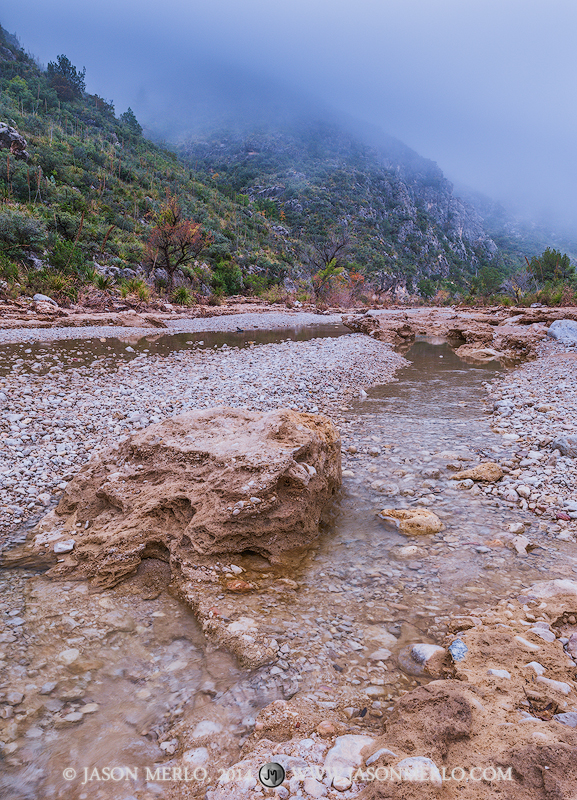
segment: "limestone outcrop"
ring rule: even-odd
[[[26,149],[27,143],[25,138],[20,135],[16,129],[4,123],[0,122],[0,149],[9,149],[11,154],[18,160],[29,160],[29,155]]]
[[[506,364],[535,356],[537,345],[547,336],[547,325],[551,324],[551,336],[559,329],[564,331],[574,324],[571,320],[577,316],[575,309],[568,308],[556,309],[508,309],[501,307],[482,312],[444,308],[392,310],[374,314],[350,315],[343,316],[343,324],[352,330],[401,348],[412,343],[417,336],[437,336],[446,337],[458,356],[466,361],[477,363],[499,360]]]
[[[110,586],[136,571],[142,560],[151,557],[169,562],[173,573],[186,577],[215,554],[252,551],[277,561],[283,552],[307,546],[318,534],[322,512],[341,484],[340,440],[338,431],[326,417],[283,409],[265,413],[222,407],[190,412],[150,426],[85,465],[67,487],[57,507],[39,525],[34,547],[52,552],[56,541],[74,539],[73,548],[51,571],[52,575],[92,578],[99,586]]]

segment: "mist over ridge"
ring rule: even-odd
[[[223,0],[202,7],[172,0],[158,6],[143,7],[132,0],[82,7],[67,0],[48,6],[32,0],[4,10],[3,26],[19,35],[26,47],[45,63],[64,51],[77,66],[87,66],[87,88],[113,100],[120,112],[130,105],[142,122],[170,140],[165,122],[176,115],[191,122],[238,103],[239,82],[263,86],[280,85],[298,97],[320,98],[319,111],[332,107],[388,132],[425,157],[434,160],[452,182],[468,186],[531,218],[569,231],[577,229],[577,211],[572,195],[577,181],[577,162],[573,145],[577,131],[577,116],[571,102],[577,54],[571,37],[577,23],[577,7],[568,0],[501,3],[491,0],[469,2],[417,0],[326,4],[324,0],[274,7],[259,0],[238,4]]]

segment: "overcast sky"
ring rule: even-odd
[[[577,205],[573,199],[577,184],[577,108],[574,97],[577,74],[577,1],[571,0],[296,0],[279,4],[271,0],[169,0],[147,5],[140,0],[102,0],[87,7],[75,0],[19,0],[0,11],[0,22],[44,63],[64,52],[79,68],[86,66],[87,89],[115,102],[118,113],[130,105],[143,123],[153,123],[170,107],[194,115],[203,113],[197,98],[221,93],[230,72],[239,72],[245,81],[278,81],[296,93],[305,92],[321,102],[377,125],[437,163],[450,179],[572,226],[577,233]]]

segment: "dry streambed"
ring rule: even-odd
[[[447,653],[421,648],[450,644],[444,637],[452,630],[479,629],[490,643],[502,624],[557,623],[539,601],[505,602],[497,616],[487,613],[497,597],[522,593],[537,579],[575,576],[574,523],[568,504],[576,499],[571,459],[551,446],[559,434],[570,435],[570,391],[558,398],[555,419],[538,410],[561,380],[548,384],[547,359],[525,367],[544,365],[542,382],[534,374],[510,373],[494,391],[512,399],[514,434],[482,411],[482,384],[495,376],[491,369],[463,372],[449,348],[417,346],[413,373],[399,373],[403,381],[356,401],[359,388],[386,382],[403,361],[380,343],[354,335],[330,342],[288,343],[232,352],[176,354],[165,361],[148,355],[121,366],[113,376],[101,366],[38,377],[12,375],[4,381],[13,402],[23,402],[27,416],[20,419],[5,453],[22,452],[23,469],[4,494],[25,518],[12,489],[22,478],[32,485],[51,467],[53,489],[68,468],[70,476],[94,449],[187,407],[225,404],[266,409],[281,405],[328,412],[341,428],[344,453],[344,495],[333,522],[303,561],[279,569],[255,553],[213,562],[197,589],[199,615],[209,633],[232,626],[248,646],[260,642],[274,654],[270,664],[240,683],[227,656],[206,657],[205,673],[187,679],[192,633],[181,641],[168,626],[167,637],[175,651],[152,681],[145,660],[138,671],[133,663],[145,627],[150,633],[148,658],[154,660],[159,617],[137,605],[174,602],[157,592],[167,578],[162,561],[148,559],[160,574],[135,576],[135,585],[103,595],[84,594],[78,609],[76,584],[55,584],[67,590],[46,597],[44,580],[7,572],[5,644],[6,682],[0,691],[15,690],[6,719],[5,756],[12,775],[21,776],[32,762],[29,729],[55,753],[70,740],[70,729],[115,725],[119,711],[94,693],[100,681],[103,697],[125,678],[139,691],[149,691],[156,724],[133,728],[123,741],[141,748],[139,765],[152,756],[169,765],[209,765],[216,780],[218,764],[230,766],[245,739],[244,758],[293,757],[321,766],[335,746],[362,766],[360,739],[337,741],[340,735],[378,740],[400,694],[410,703],[415,688],[435,677],[459,677]],[[414,539],[376,519],[377,510],[427,508],[443,523],[443,531]],[[358,795],[362,781],[349,788],[291,775],[279,794],[286,796]],[[128,783],[125,796],[203,796],[207,786]],[[80,421],[35,448],[34,434],[55,429],[29,413],[37,403],[42,410],[62,409],[59,422]],[[136,604],[130,630],[115,630],[106,620],[99,601],[109,596],[117,611],[129,613],[122,591]],[[411,753],[448,764],[430,742],[416,738],[410,751],[402,748],[397,733],[384,746],[401,759]],[[498,463],[505,476],[497,481],[450,480],[459,471],[489,461]],[[221,785],[215,797],[262,796],[252,771],[246,784]],[[426,695],[414,701],[415,731],[433,713]],[[31,776],[31,786],[65,789],[49,771]],[[570,640],[571,612],[552,628],[555,641]],[[518,726],[516,714],[527,709],[515,695],[504,724]],[[106,668],[118,651],[127,657],[124,677]],[[144,397],[141,413],[132,418],[112,416]],[[187,698],[173,689],[163,684],[165,671],[182,682]],[[558,710],[572,711],[574,697],[552,695]],[[532,488],[527,497],[505,496],[520,480]],[[59,697],[69,681],[80,684],[84,695]],[[513,671],[505,649],[499,663],[495,650],[493,669]],[[571,685],[572,676],[546,664],[552,678]],[[92,377],[100,390],[94,399],[82,387]],[[96,419],[99,406],[107,411],[93,432],[84,428]],[[543,486],[528,482],[548,468]],[[160,719],[152,702],[165,703],[165,715]],[[64,704],[51,712],[43,697]],[[95,796],[112,797],[106,787],[97,786]],[[518,404],[525,391],[533,405]],[[57,685],[45,696],[40,691],[55,681]],[[255,721],[252,715],[276,698]],[[87,648],[98,663],[87,665]],[[372,762],[386,764],[386,752]],[[78,746],[75,764],[85,754]],[[30,514],[40,505],[29,500]],[[40,634],[37,617],[47,626]],[[449,714],[444,727],[456,724]]]

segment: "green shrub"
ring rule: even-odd
[[[150,288],[145,282],[141,282],[136,291],[137,296],[141,301],[146,302],[150,299],[150,292],[151,294]]]
[[[18,281],[19,277],[19,270],[18,265],[4,254],[0,254],[0,279],[12,284]]]
[[[77,273],[75,274],[86,273],[87,266],[85,257],[78,244],[68,240],[57,238],[54,242],[49,258],[51,264],[59,270],[68,274]]]
[[[145,301],[149,299],[150,295],[150,288],[143,279],[134,277],[127,280],[122,281],[120,285],[120,291],[121,297],[125,298],[130,294],[136,294],[141,300]]]
[[[94,280],[94,283],[97,288],[103,291],[107,291],[111,288],[113,284],[113,280],[111,276],[101,274],[97,274]]]
[[[25,279],[26,290],[31,294],[38,293],[46,294],[59,302],[66,300],[76,300],[78,293],[78,281],[71,275],[53,271],[48,269],[28,272]]]
[[[17,254],[26,249],[39,250],[46,239],[46,228],[41,221],[17,209],[8,208],[0,212],[0,251],[6,254]]]
[[[220,261],[213,269],[213,274],[211,282],[211,286],[215,292],[220,292],[229,295],[234,295],[239,293],[242,288],[242,273],[238,265],[230,261]]]
[[[194,297],[186,286],[179,286],[173,293],[171,299],[172,302],[177,304],[189,306],[195,303],[196,301]]]

